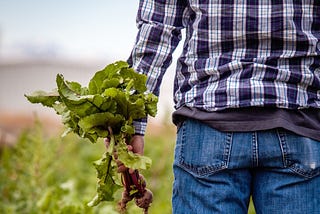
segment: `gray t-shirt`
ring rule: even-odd
[[[173,112],[173,123],[179,126],[187,118],[198,120],[220,131],[239,132],[243,132],[263,130],[278,128],[283,128],[300,135],[320,141],[320,109],[310,108],[309,109],[293,110],[277,108],[270,108],[254,107],[234,109],[227,109],[222,111],[212,112],[203,111],[195,108],[183,107]]]

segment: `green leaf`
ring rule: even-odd
[[[64,99],[69,102],[73,104],[80,104],[86,101],[83,98],[79,93],[77,93],[78,88],[74,85],[76,84],[69,85],[64,79],[63,75],[59,74],[57,74],[56,79],[59,95]],[[87,97],[91,97],[93,96],[89,96]]]
[[[40,90],[34,92],[29,95],[23,95],[30,101],[28,102],[35,103],[40,103],[45,106],[50,107],[52,107],[54,103],[60,101],[60,97],[58,92],[55,90],[51,92],[45,92]]]
[[[63,76],[58,74],[56,80],[58,88],[58,91],[62,100],[69,110],[81,117],[88,115],[88,114],[100,112],[99,108],[93,104],[94,95],[84,95],[82,96],[76,93],[64,80]]]
[[[143,99],[142,98],[138,98],[138,99],[128,105],[128,113],[132,119],[138,119],[143,118],[147,116],[145,109],[145,103]]]
[[[112,78],[103,80],[101,87],[101,90],[109,88],[117,88],[123,81],[123,79],[118,77],[119,78]]]
[[[125,94],[125,92],[124,92],[119,89],[115,88],[108,88],[110,89],[106,89],[103,93],[104,96],[109,98],[112,102],[116,103],[116,106],[115,113],[119,114],[124,116],[124,118],[128,119],[128,106],[129,104]]]
[[[62,123],[64,124],[65,128],[65,130],[63,134],[62,133],[62,137],[66,136],[68,133],[73,132],[78,135],[81,136],[81,131],[78,125],[78,123],[80,119],[77,115],[70,111],[67,106],[63,103],[56,103],[58,104],[54,104],[53,107],[57,114],[62,116],[61,117]]]
[[[69,88],[75,92],[80,95],[88,95],[88,88],[84,87],[82,87],[80,83],[76,82],[72,82],[66,81],[66,83],[69,87]]]
[[[105,89],[103,93],[103,96],[112,98],[116,98],[118,96],[119,92],[121,92],[119,89],[115,88],[107,88],[109,89]]]
[[[136,90],[139,92],[137,93],[142,93],[146,91],[146,82],[147,78],[145,75],[141,74],[140,74],[136,72],[131,68],[128,67],[126,68],[121,69],[120,74],[124,79],[127,86],[127,83],[128,85],[131,80],[132,82],[132,89]]]
[[[152,163],[152,160],[146,156],[138,155],[130,151],[128,151],[127,146],[126,142],[125,144],[125,139],[118,141],[118,144],[116,145],[116,149],[118,156],[118,158],[126,167],[134,169],[140,169],[144,170],[149,169]]]
[[[125,124],[125,125],[121,127],[121,132],[126,133],[128,135],[133,135],[135,132],[134,127],[131,125],[129,125]]]
[[[151,93],[147,93],[145,97],[146,113],[151,116],[155,117],[157,113],[157,109],[158,97]]]
[[[94,162],[94,167],[96,168],[98,181],[97,190],[97,194],[88,204],[90,207],[98,205],[101,201],[113,201],[114,199],[114,194],[121,186],[116,183],[113,178],[114,174],[117,174],[115,165],[112,164],[112,156],[106,153],[104,153],[101,159],[98,160]]]
[[[108,127],[112,127],[114,132],[119,132],[121,125],[125,120],[124,117],[118,114],[114,115],[112,113],[106,112],[102,112],[104,113],[97,113],[81,118],[78,123],[79,126],[85,134],[96,134],[98,138],[99,137],[107,137],[108,135]]]
[[[109,86],[108,83],[105,83],[105,86],[103,83],[105,80],[113,78],[121,69],[129,66],[126,62],[122,61],[120,61],[110,64],[103,69],[103,70],[96,72],[92,79],[90,80],[89,85],[89,93],[92,94],[100,94]]]

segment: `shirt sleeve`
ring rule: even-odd
[[[138,12],[136,21],[137,21],[138,32],[134,46],[127,63],[136,71],[147,75],[147,90],[159,96],[160,91],[159,91],[163,76],[172,61],[172,54],[176,48],[181,39],[181,29],[185,27],[188,18],[186,15],[187,1],[183,0],[140,0]],[[136,134],[144,134],[146,125],[146,119],[135,121],[134,124],[136,130]]]

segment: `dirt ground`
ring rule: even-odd
[[[45,115],[35,115],[31,113],[30,114],[5,111],[0,111],[0,145],[13,145],[16,141],[18,137],[21,133],[24,130],[32,128],[36,120],[40,121],[45,131],[45,134],[54,135],[58,133],[62,130],[62,125],[58,118]]]

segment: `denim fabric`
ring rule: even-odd
[[[197,213],[201,214],[212,213],[238,214],[247,213],[250,196],[252,197],[257,214],[313,214],[320,213],[320,142],[294,134],[283,129],[274,129],[265,131],[247,132],[221,132],[195,120],[186,120],[179,129],[175,151],[173,197],[173,214],[192,214]]]

